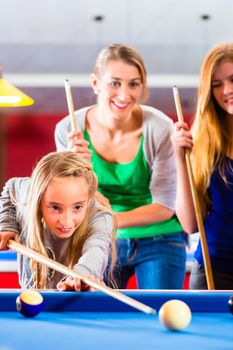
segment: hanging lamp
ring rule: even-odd
[[[4,79],[2,77],[2,67],[0,67],[0,107],[7,107],[28,106],[34,104],[34,100],[30,97],[14,86]]]

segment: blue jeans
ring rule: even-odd
[[[129,278],[134,274],[136,275],[137,283],[139,289],[182,289],[185,275],[186,251],[186,235],[182,233],[173,233],[171,234],[163,235],[156,237],[144,239],[117,239],[117,261],[114,276],[118,288],[125,289]]]

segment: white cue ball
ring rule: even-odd
[[[159,319],[162,324],[168,329],[176,331],[181,330],[185,328],[189,325],[191,321],[192,315],[191,311],[188,305],[182,301],[174,299],[166,302],[162,305],[159,311]]]

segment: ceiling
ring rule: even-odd
[[[199,70],[203,57],[211,46],[219,42],[233,40],[233,0],[96,0],[42,0],[38,1],[24,0],[0,0],[1,15],[0,20],[0,63],[3,67],[4,78],[23,90],[35,99],[35,104],[27,108],[18,108],[16,112],[31,113],[67,113],[67,107],[64,86],[64,79],[69,79],[72,89],[75,108],[96,102],[90,87],[89,78],[96,56],[100,49],[112,42],[124,43],[135,47],[141,54],[144,59],[148,72],[151,95],[148,103],[161,109],[168,114],[175,114],[175,109],[171,87],[176,84],[179,88],[185,114],[192,114],[194,109]],[[12,109],[5,109],[4,113],[11,113]]]

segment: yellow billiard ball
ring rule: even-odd
[[[33,317],[39,314],[42,310],[44,306],[44,303],[42,295],[37,291],[32,290],[28,290],[23,292],[17,297],[16,302],[16,307],[17,309],[23,316],[28,317]]]
[[[182,301],[174,299],[166,302],[162,305],[159,311],[159,319],[162,324],[168,329],[176,331],[181,330],[185,328],[190,324],[192,316],[191,311],[188,305]]]

